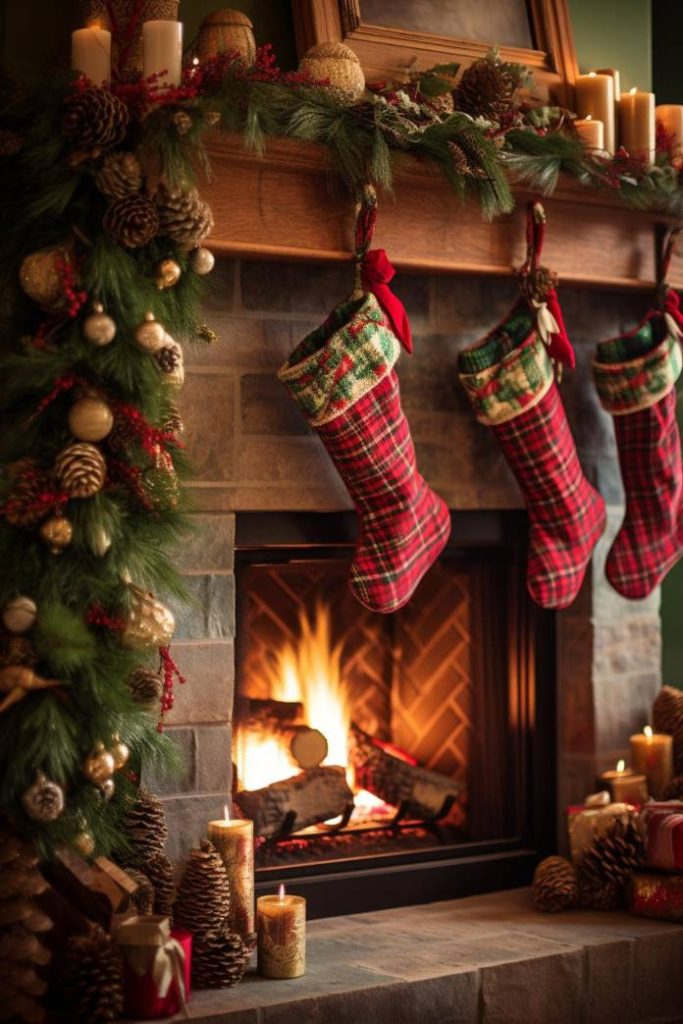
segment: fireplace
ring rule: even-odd
[[[236,525],[237,644],[235,704],[233,718],[234,803],[257,824],[257,883],[266,891],[281,881],[292,881],[312,899],[314,913],[323,914],[441,898],[527,882],[537,855],[552,845],[554,776],[554,620],[531,605],[524,587],[526,516],[521,512],[453,513],[452,540],[406,607],[388,617],[366,610],[353,598],[346,584],[356,525],[352,514],[240,513]]]

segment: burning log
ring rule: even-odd
[[[295,726],[291,731],[289,746],[292,757],[299,767],[303,769],[310,769],[318,767],[327,756],[328,752],[328,743],[325,737],[319,730],[303,726]]]
[[[375,744],[370,736],[354,724],[351,728],[352,743],[351,758],[358,786],[367,790],[386,802],[397,807],[403,806],[405,814],[423,819],[439,814],[447,800],[455,800],[463,789],[462,784],[446,776],[411,764],[388,753]]]
[[[311,769],[291,778],[277,782],[258,790],[238,792],[235,796],[235,800],[243,814],[254,822],[255,835],[265,837],[271,836],[279,832],[288,815],[295,814],[293,829],[297,830],[342,815],[349,804],[353,803],[353,795],[346,781],[345,768],[325,766]]]
[[[290,726],[303,721],[304,715],[303,703],[295,701],[289,702],[265,699],[242,697],[236,702],[235,715],[236,719],[246,728],[253,729],[276,731],[283,727]]]

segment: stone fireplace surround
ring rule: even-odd
[[[350,267],[224,260],[217,263],[205,312],[219,339],[212,347],[190,351],[180,408],[186,425],[185,440],[196,471],[192,486],[196,532],[178,555],[193,601],[189,608],[176,608],[178,623],[174,652],[188,683],[177,688],[176,705],[167,720],[167,734],[182,750],[184,766],[180,777],[143,779],[163,798],[170,826],[169,855],[178,860],[206,833],[206,821],[222,815],[225,796],[230,790],[230,736],[234,675],[235,593],[233,570],[235,514],[241,510],[343,510],[351,503],[326,454],[275,377],[276,370],[302,336],[314,326],[349,292]],[[643,728],[660,681],[659,593],[642,602],[627,602],[611,590],[602,574],[605,555],[622,516],[623,499],[610,419],[600,410],[589,371],[595,343],[633,325],[646,309],[648,296],[565,287],[561,293],[565,316],[577,353],[577,370],[560,386],[584,468],[609,503],[609,526],[575,605],[557,615],[557,665],[558,835],[562,841],[565,804],[579,800],[593,788],[596,771],[611,765],[624,752],[630,732]],[[400,273],[394,287],[407,306],[415,338],[415,355],[399,360],[402,400],[416,444],[419,467],[431,485],[456,509],[506,509],[522,507],[521,496],[490,432],[475,422],[456,378],[456,353],[488,331],[515,298],[516,284],[511,278]]]

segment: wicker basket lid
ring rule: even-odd
[[[355,63],[360,64],[359,58],[349,47],[342,43],[338,42],[325,42],[313,46],[305,53],[304,60],[315,59],[332,59],[347,60]]]
[[[242,25],[249,28],[253,28],[252,23],[248,16],[241,11],[233,9],[220,9],[209,14],[202,20],[201,25],[202,28],[213,26],[238,25]]]

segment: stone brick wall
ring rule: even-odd
[[[194,601],[189,610],[178,611],[177,657],[188,682],[178,693],[167,731],[184,752],[185,767],[179,779],[148,779],[166,802],[172,836],[171,853],[177,857],[205,833],[206,820],[221,813],[230,780],[230,723],[234,670],[234,592],[233,559],[234,513],[240,510],[302,509],[322,511],[349,508],[350,501],[324,450],[274,376],[298,340],[350,291],[350,268],[219,260],[205,316],[220,338],[214,346],[189,353],[182,407],[188,447],[195,466],[196,536],[179,554]],[[456,353],[489,330],[514,300],[517,286],[509,279],[401,274],[395,283],[411,317],[415,339],[415,356],[400,360],[402,400],[411,425],[422,473],[454,508],[515,508],[523,504],[516,484],[489,431],[475,423],[456,378]],[[609,542],[602,542],[578,602],[558,619],[558,678],[559,806],[591,789],[596,769],[612,762],[627,743],[628,734],[645,723],[660,674],[658,595],[640,604],[623,601],[605,583],[602,568]],[[610,419],[599,409],[589,373],[594,343],[630,325],[645,309],[645,298],[565,288],[563,295],[565,314],[578,354],[578,369],[561,387],[587,475],[596,482],[610,505],[610,534],[618,528],[623,501]]]

